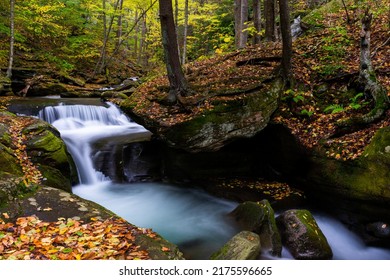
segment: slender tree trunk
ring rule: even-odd
[[[187,57],[187,37],[188,29],[189,11],[189,5],[188,0],[185,0],[185,5],[184,18],[184,22],[183,41],[183,45],[182,58],[182,62],[183,66],[186,62]]]
[[[243,48],[246,46],[247,40],[247,31],[243,31],[247,28],[246,22],[248,21],[248,0],[235,0],[234,5],[235,5],[234,9],[236,10],[234,11],[235,17],[235,40],[236,48]]]
[[[118,24],[117,31],[118,44],[120,43],[122,35],[123,27],[123,18],[122,14],[123,8],[123,1],[125,0],[120,0],[119,3],[119,13],[117,23]]]
[[[10,40],[9,59],[9,63],[7,71],[7,77],[10,78],[12,77],[12,73],[14,54],[14,42],[15,34],[14,36],[15,31],[14,24],[14,18],[15,4],[15,0],[10,0]]]
[[[339,128],[338,135],[352,132],[361,126],[363,126],[372,123],[381,119],[390,106],[390,101],[387,95],[386,89],[377,81],[375,72],[372,66],[370,46],[370,42],[372,14],[367,9],[362,20],[362,27],[360,35],[361,38],[360,43],[360,65],[358,83],[358,87],[363,89],[364,95],[371,95],[375,102],[375,107],[369,112],[362,116],[353,117],[349,119],[341,121],[337,123]]]
[[[172,103],[176,103],[179,98],[183,96],[188,96],[189,94],[185,77],[181,67],[178,50],[176,29],[174,21],[172,4],[172,0],[159,0],[159,8],[163,48],[164,47],[165,60],[170,87],[169,95],[167,101],[172,104]]]
[[[371,39],[371,30],[372,14],[366,10],[365,14],[362,20],[361,40],[360,45],[361,50],[360,57],[359,84],[360,83],[364,89],[364,93],[372,96],[375,102],[375,106],[373,110],[367,114],[362,118],[362,123],[370,123],[375,121],[382,117],[388,108],[390,103],[385,88],[377,81],[375,71],[372,66],[371,57],[370,43]]]
[[[104,29],[103,44],[100,57],[95,67],[94,76],[98,73],[101,73],[106,66],[107,65],[106,60],[107,50],[107,46],[111,31],[113,26],[115,15],[111,17],[110,22],[110,23],[107,27],[107,20],[105,11],[106,7],[106,0],[103,0],[103,19]],[[116,12],[119,6],[119,2],[122,0],[117,0],[116,4],[115,5],[115,12]]]
[[[156,4],[158,0],[151,0],[151,2],[148,8],[142,11],[141,15],[137,17],[134,24],[122,37],[120,44],[118,44],[107,61],[106,64],[109,64],[113,58],[114,56],[119,50],[125,40],[125,38],[129,38],[130,35],[133,30],[137,27],[140,20],[142,19],[143,15],[146,15],[149,10]]]
[[[253,42],[256,46],[256,44],[260,44],[261,40],[260,31],[261,33],[261,5],[260,0],[253,0],[253,15],[254,27],[256,31],[256,33],[254,37],[253,38]]]
[[[241,48],[245,48],[247,43],[248,33],[248,32],[244,30],[248,27],[246,22],[248,21],[248,0],[241,0],[241,24],[242,28],[241,33],[239,44],[240,49]]]
[[[288,0],[279,0],[280,19],[283,48],[282,51],[282,75],[284,79],[288,84],[292,82],[292,40],[290,22],[290,11],[288,3]]]
[[[242,31],[241,8],[241,1],[243,0],[235,0],[234,3],[234,9],[235,27],[235,42],[236,48],[240,48],[241,35]]]
[[[267,41],[275,41],[275,5],[274,0],[264,0],[265,28],[265,37]]]
[[[139,33],[139,21],[138,10],[136,10],[135,13],[135,21],[134,25],[135,25],[134,40],[134,51],[133,49],[134,54],[134,58],[137,58],[138,56],[138,51]]]
[[[144,65],[144,60],[143,58],[145,57],[144,53],[145,49],[145,45],[147,28],[146,23],[146,17],[144,14],[143,17],[141,29],[140,47],[140,49],[138,59],[138,64],[143,65]]]

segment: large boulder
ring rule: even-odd
[[[211,257],[212,260],[253,260],[258,258],[261,249],[260,238],[257,234],[247,231],[242,231],[236,235],[224,245],[221,249],[214,253]]]
[[[146,101],[141,104],[139,101],[141,98],[138,93],[134,93],[125,101],[120,103],[120,107],[134,119],[156,135],[170,146],[176,148],[185,150],[191,152],[205,152],[216,151],[238,138],[248,138],[253,136],[267,126],[271,116],[278,106],[278,98],[282,89],[283,84],[280,80],[276,80],[272,86],[254,90],[245,94],[241,94],[234,98],[219,99],[211,101],[213,105],[188,118],[178,116],[174,123],[168,123],[162,115],[156,118],[151,118],[150,111],[158,107],[163,111],[171,109],[166,108],[154,101],[150,102]],[[184,120],[179,121],[180,117]],[[144,110],[149,107],[150,110]]]
[[[312,259],[331,259],[333,256],[332,250],[326,238],[317,224],[314,218],[309,211],[305,210],[288,210],[276,218],[282,234],[282,241],[295,259],[300,259],[305,260]]]
[[[267,200],[263,200],[259,202],[245,202],[239,205],[232,213],[236,220],[245,230],[255,232],[260,236],[262,253],[270,254],[273,256],[281,257],[282,246],[281,239],[276,223],[274,211],[270,204]]]
[[[65,220],[69,219],[82,221],[86,223],[93,221],[103,221],[114,218],[120,218],[119,216],[98,204],[65,191],[54,188],[43,186],[34,193],[12,201],[6,206],[0,205],[0,213],[7,213],[8,218],[0,217],[7,222],[14,222],[18,217],[36,216],[41,220],[45,222],[56,222],[59,220]],[[149,231],[145,229],[139,229],[143,234],[137,233],[133,242],[141,250],[147,251],[150,258],[156,260],[179,260],[183,259],[183,254],[179,250],[177,246],[166,240],[157,233]],[[0,183],[0,192],[2,186]]]
[[[77,182],[77,171],[63,141],[60,137],[58,131],[53,127],[47,123],[35,118],[29,117],[20,117],[8,112],[2,111],[0,114],[0,176],[1,180],[0,185],[0,204],[5,204],[24,193],[34,191],[34,188],[26,188],[26,183],[24,183],[26,173],[31,171],[30,164],[34,165],[39,171],[43,178],[41,185],[49,186],[65,190],[70,192],[72,183]]]

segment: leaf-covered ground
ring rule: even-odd
[[[364,7],[359,7],[352,1],[347,1],[349,22],[342,4],[336,5],[332,3],[312,12],[302,20],[309,28],[303,36],[293,42],[293,69],[296,86],[284,92],[280,108],[275,115],[273,121],[287,125],[300,142],[309,149],[321,147],[331,157],[342,160],[354,159],[361,155],[364,148],[378,129],[390,125],[390,117],[388,113],[382,121],[341,137],[335,137],[337,121],[369,112],[373,105],[372,99],[355,90],[351,90],[350,83],[358,76],[359,68],[361,19]],[[186,104],[192,104],[184,110],[178,106],[163,106],[160,101],[166,94],[168,83],[166,77],[158,77],[144,84],[131,98],[134,111],[154,119],[162,125],[171,126],[191,118],[207,110],[211,110],[214,104],[227,99],[241,99],[252,90],[269,86],[269,81],[273,78],[280,63],[281,47],[280,43],[263,43],[242,50],[186,65],[185,70],[189,85],[195,94],[184,99]],[[390,43],[389,16],[386,1],[380,1],[368,1],[374,14],[371,38],[372,61],[379,82],[390,92]]]
[[[57,222],[45,222],[40,220],[35,216],[21,217],[17,219],[16,223],[7,223],[0,219],[0,259],[17,260],[15,259],[30,260],[87,260],[108,259],[141,260],[150,259],[148,253],[135,244],[136,235],[145,234],[152,238],[156,236],[151,230],[136,228],[123,220],[118,218],[108,219],[103,221],[97,220],[86,223],[80,221],[69,219],[61,219]],[[7,218],[7,213],[3,213],[3,217]]]

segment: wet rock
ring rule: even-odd
[[[371,234],[376,237],[381,238],[385,238],[389,240],[390,240],[390,225],[389,223],[381,222],[373,222],[375,223],[371,223],[366,226],[367,232]]]
[[[283,244],[285,245],[295,259],[307,260],[332,259],[333,255],[332,250],[321,230],[318,226],[314,218],[308,210],[287,210],[277,218],[278,225],[281,231]]]
[[[257,259],[260,253],[261,247],[260,241],[260,237],[255,233],[247,231],[242,231],[236,235],[230,240],[219,250],[213,254],[210,258],[213,260],[252,260]]]
[[[232,214],[245,230],[250,231],[257,233],[260,237],[261,243],[261,251],[264,253],[279,257],[281,256],[282,246],[281,239],[276,223],[274,216],[274,211],[270,204],[267,200],[263,200],[259,202],[245,202],[239,205],[232,213]]]

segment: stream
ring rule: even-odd
[[[75,104],[74,100],[57,99],[46,104],[41,108],[37,106],[27,110],[22,106],[15,106],[13,110],[19,113],[34,115],[49,122],[58,129],[75,161],[79,174],[80,184],[73,187],[73,192],[81,197],[98,203],[111,210],[132,223],[140,227],[151,228],[169,241],[178,245],[188,259],[206,259],[240,230],[227,215],[237,206],[236,202],[215,197],[198,188],[193,188],[162,182],[116,183],[103,173],[95,170],[94,160],[100,153],[97,143],[106,142],[123,144],[127,143],[145,141],[150,138],[151,133],[141,126],[133,122],[120,112],[117,107],[111,104],[104,104],[99,101],[93,100],[87,104]],[[315,217],[332,248],[334,255],[334,259],[346,259],[350,260],[359,259],[390,259],[390,250],[381,248],[367,247],[356,234],[350,231],[341,223],[327,215],[317,213],[313,211]],[[287,250],[283,249],[282,258],[287,259],[292,258]]]

